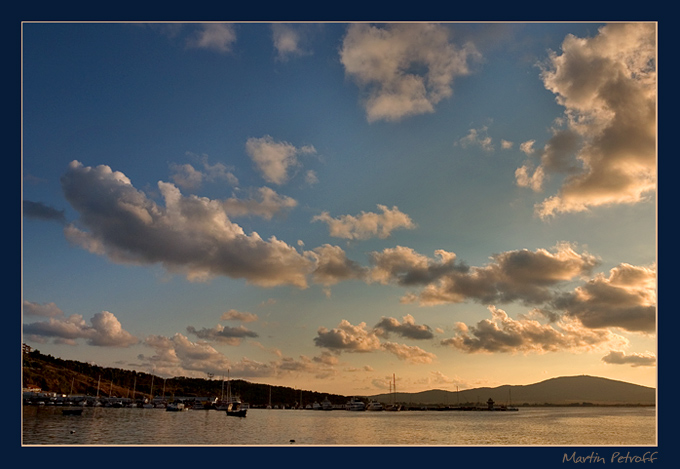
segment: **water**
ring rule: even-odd
[[[182,412],[169,412],[159,409],[117,408],[85,408],[81,416],[65,416],[59,406],[23,406],[23,445],[77,445],[114,446],[133,445],[212,446],[233,445],[390,446],[476,446],[481,445],[506,446],[565,446],[656,445],[656,409],[652,407],[636,408],[593,407],[589,408],[522,408],[517,412],[404,411],[400,412],[366,412],[265,409],[250,409],[246,418],[227,416],[225,412],[213,410],[190,410]]]

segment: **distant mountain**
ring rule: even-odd
[[[515,406],[528,405],[572,405],[576,404],[609,405],[656,405],[656,389],[604,378],[584,376],[559,377],[528,385],[505,385],[493,388],[485,387],[459,391],[432,390],[416,393],[396,393],[396,402],[412,406],[458,405],[485,403],[490,397],[499,405],[510,403]],[[23,355],[22,379],[24,387],[35,387],[52,392],[124,397],[133,394],[147,396],[154,392],[182,396],[219,396],[223,389],[221,379],[207,379],[179,377],[164,379],[155,375],[156,386],[152,388],[155,379],[151,374],[115,368],[106,368],[81,362],[66,360],[42,354],[37,350],[25,349]],[[291,406],[301,399],[307,403],[328,397],[333,404],[344,404],[349,398],[345,396],[297,389],[246,382],[242,380],[232,380],[232,389],[236,389],[252,406],[266,405],[271,396],[272,404]],[[380,394],[364,397],[387,403],[392,403],[392,394]]]
[[[656,405],[656,389],[616,380],[591,376],[581,375],[575,376],[554,378],[530,385],[505,385],[493,388],[485,387],[458,391],[432,390],[415,393],[396,393],[396,402],[415,405],[450,405],[484,403],[491,397],[497,404],[528,405],[572,405],[576,404],[609,405]],[[366,397],[383,402],[392,402],[392,394],[380,394]]]

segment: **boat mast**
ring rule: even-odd
[[[229,371],[228,369],[227,384],[227,400],[230,401],[231,401],[231,395],[230,384]]]

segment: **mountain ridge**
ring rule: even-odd
[[[412,393],[401,392],[359,396],[365,399],[373,399],[390,404],[395,400],[400,404],[448,406],[485,403],[491,397],[497,404],[528,405],[573,405],[577,404],[606,405],[656,405],[656,389],[622,381],[584,375],[550,378],[540,382],[526,385],[506,385],[468,389],[457,392],[436,389]],[[35,350],[23,353],[22,379],[24,388],[36,387],[48,392],[129,396],[131,391],[148,396],[154,391],[159,392],[161,388],[169,395],[199,396],[218,395],[222,389],[222,380],[179,377],[164,379],[158,376],[154,390],[152,374],[115,368],[107,368],[76,361],[59,359]],[[302,398],[306,403],[328,397],[333,404],[344,404],[349,397],[343,395],[313,391],[302,391],[298,389],[232,380],[232,385],[252,404],[266,404],[268,400],[281,405],[290,405]]]
[[[477,404],[485,402],[490,398],[500,404],[525,405],[571,405],[580,404],[603,405],[656,405],[656,388],[648,387],[613,379],[587,375],[576,375],[550,378],[536,383],[525,385],[503,385],[495,387],[483,387],[457,391],[449,391],[437,389],[412,393],[385,393],[366,397],[377,401],[411,403],[423,405],[450,405]]]

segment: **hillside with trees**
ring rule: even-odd
[[[183,377],[164,378],[143,372],[98,366],[81,362],[62,359],[24,348],[22,376],[24,388],[39,388],[43,391],[61,394],[76,394],[92,396],[140,399],[159,396],[167,399],[201,397],[221,397],[224,388],[223,377],[210,377],[206,379]],[[384,403],[396,402],[408,408],[414,406],[441,406],[474,405],[485,402],[490,398],[498,404],[510,404],[516,406],[559,405],[636,405],[654,406],[656,402],[656,389],[611,379],[583,375],[554,378],[530,385],[505,385],[493,388],[486,387],[457,391],[431,390],[415,393],[398,393],[363,396],[366,400],[375,399]],[[232,392],[238,395],[252,407],[264,407],[270,403],[270,392],[272,406],[285,407],[298,406],[302,394],[302,404],[307,405],[315,401],[320,402],[327,397],[333,405],[343,405],[349,400],[347,396],[254,383],[239,379],[231,379],[230,383]]]

